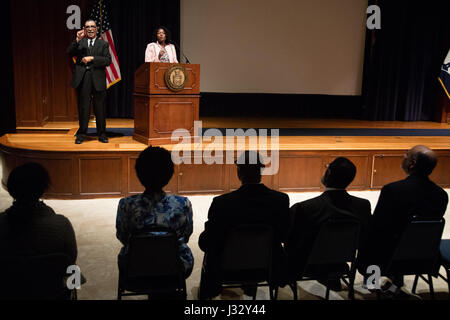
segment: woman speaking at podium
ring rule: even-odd
[[[157,28],[154,32],[153,37],[153,42],[148,45],[145,54],[145,62],[155,62],[174,63],[178,63],[175,47],[173,44],[170,44],[170,33],[168,29],[162,26]]]

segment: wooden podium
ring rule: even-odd
[[[145,63],[135,72],[134,101],[134,114],[135,122],[134,139],[142,143],[149,145],[155,145],[168,144],[172,143],[171,138],[173,131],[179,129],[187,129],[194,137],[194,121],[199,121],[200,81],[200,65],[190,64],[150,63]],[[174,66],[184,68],[186,77],[183,87],[175,91],[166,84],[166,72]]]

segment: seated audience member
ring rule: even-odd
[[[382,272],[391,256],[406,225],[415,217],[437,219],[443,217],[447,208],[448,196],[444,190],[433,182],[429,178],[437,163],[437,156],[432,150],[425,146],[418,145],[406,152],[401,168],[409,175],[406,179],[388,184],[382,188],[370,225],[368,244],[360,254],[359,271],[364,274],[367,266],[376,265],[380,267]],[[384,287],[385,292],[390,292],[394,295],[403,293],[400,289],[403,285],[403,277],[393,277],[393,283],[387,282]]]
[[[159,227],[168,228],[174,231],[178,237],[179,253],[183,265],[185,278],[189,277],[192,271],[194,262],[193,254],[187,244],[193,231],[193,216],[191,204],[188,198],[174,195],[168,195],[162,189],[168,184],[174,173],[174,166],[170,152],[165,149],[158,147],[149,147],[141,153],[136,162],[135,168],[139,180],[145,188],[144,193],[119,200],[116,223],[117,237],[123,245],[118,257],[119,269],[121,269],[125,266],[128,247],[128,242],[131,235],[141,234],[153,227]]]
[[[208,220],[205,224],[205,229],[201,234],[199,240],[199,247],[205,254],[202,277],[200,284],[199,299],[211,298],[220,294],[221,286],[219,261],[227,234],[233,228],[243,224],[260,224],[272,226],[274,234],[273,268],[275,277],[279,277],[283,267],[284,255],[282,247],[287,231],[289,208],[289,199],[286,194],[269,189],[261,181],[261,172],[264,166],[258,153],[246,151],[237,161],[237,175],[242,184],[238,190],[214,198],[208,213]],[[249,295],[253,295],[256,289],[255,287],[244,292]]]
[[[344,157],[340,157],[330,163],[322,179],[322,183],[326,188],[325,192],[315,198],[298,203],[291,207],[290,211],[291,217],[291,227],[286,244],[286,251],[288,255],[290,274],[291,277],[296,278],[300,275],[305,267],[307,260],[315,239],[322,225],[330,218],[348,218],[358,220],[361,226],[359,243],[361,247],[364,243],[364,235],[366,234],[371,213],[371,206],[368,200],[352,196],[347,193],[346,189],[354,179],[356,175],[356,167],[351,161]],[[334,290],[340,290],[340,281],[335,283],[328,283],[329,287]]]
[[[28,163],[14,169],[10,174],[7,181],[7,188],[9,193],[14,200],[13,205],[0,215],[0,255],[4,257],[19,256],[34,256],[58,253],[66,254],[69,259],[70,265],[75,264],[77,257],[77,247],[75,234],[72,226],[69,220],[62,215],[56,214],[53,209],[48,206],[43,202],[40,199],[49,187],[50,183],[49,175],[46,169],[39,164],[35,163]]]

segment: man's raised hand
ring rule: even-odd
[[[85,37],[85,30],[84,29],[77,32],[77,36],[76,41],[79,42]]]

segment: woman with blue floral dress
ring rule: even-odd
[[[123,265],[128,249],[128,242],[130,235],[139,234],[153,227],[159,227],[168,228],[174,231],[178,238],[179,253],[184,269],[185,278],[189,277],[192,271],[194,262],[193,254],[187,244],[193,231],[192,208],[191,204],[188,198],[179,196],[166,194],[163,189],[169,182],[173,175],[174,171],[174,165],[172,161],[170,152],[160,147],[149,147],[140,154],[135,167],[137,175],[140,181],[145,188],[144,193],[121,199],[118,206],[116,223],[117,237],[124,246],[122,248],[119,254],[119,269]]]

